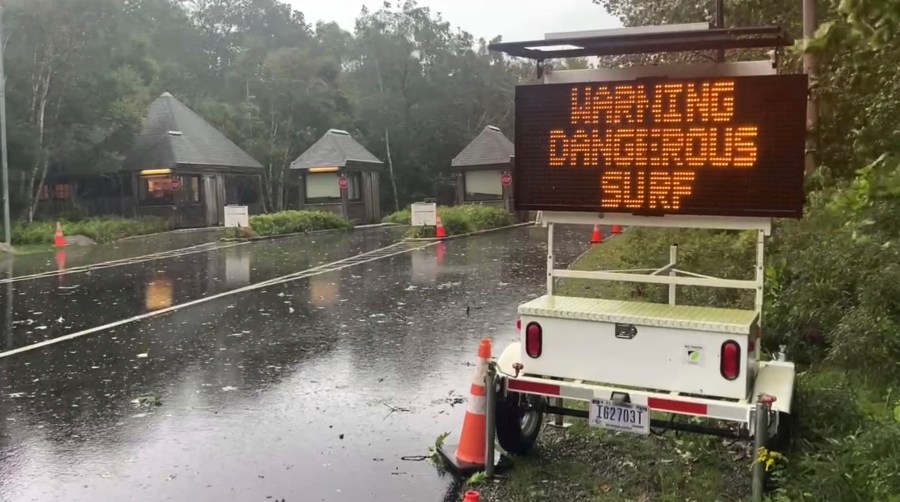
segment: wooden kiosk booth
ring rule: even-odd
[[[123,213],[138,216],[156,216],[168,219],[173,228],[208,227],[224,225],[224,206],[231,204],[247,206],[250,214],[262,213],[262,165],[167,91],[152,103],[134,147],[123,163],[123,169],[119,176],[122,188],[117,196]]]
[[[381,217],[380,202],[380,176],[383,165],[381,161],[351,137],[347,131],[331,128],[327,133],[291,163],[290,169],[298,171],[300,178],[300,209],[321,210],[337,213],[355,224],[378,223]]]

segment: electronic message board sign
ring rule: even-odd
[[[515,204],[519,210],[622,212],[647,216],[673,214],[769,217],[801,217],[804,198],[803,190],[807,77],[803,74],[679,79],[655,78],[626,81],[518,86],[516,92]]]

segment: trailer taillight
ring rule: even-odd
[[[532,358],[537,358],[541,356],[542,350],[542,327],[537,322],[532,322],[527,325],[525,332],[526,337],[525,346],[527,355]]]
[[[518,319],[516,322],[516,327],[517,331],[520,331],[521,329],[521,319]]]
[[[741,347],[736,341],[730,340],[723,343],[721,347],[720,370],[721,375],[727,380],[736,380],[740,374],[741,356]]]

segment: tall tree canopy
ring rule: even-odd
[[[383,191],[383,207],[394,208],[418,199],[437,195],[449,185],[449,161],[488,123],[512,135],[514,85],[531,76],[531,65],[487,51],[488,42],[450,25],[437,14],[412,0],[389,1],[376,11],[362,10],[351,33],[332,23],[309,24],[302,13],[276,0],[7,0],[4,18],[9,108],[9,153],[16,215],[30,219],[36,214],[44,179],[57,173],[100,173],[114,171],[130,147],[147,104],[165,90],[173,93],[265,165],[265,203],[273,211],[290,206],[297,180],[287,169],[291,161],[330,128],[348,129],[369,149],[389,164]],[[882,153],[900,151],[900,134],[895,124],[900,108],[900,45],[890,43],[897,25],[896,1],[878,2],[823,0],[820,5],[822,25],[816,42],[791,52],[785,64],[799,69],[800,50],[815,51],[821,59],[821,74],[816,91],[821,103],[818,137],[821,180],[846,178]],[[689,0],[593,0],[630,26],[710,20],[714,3]],[[800,37],[800,3],[771,0],[726,1],[728,25],[779,24]],[[579,69],[597,62],[571,59],[560,66]]]
[[[8,0],[5,12],[8,81],[10,160],[17,216],[34,218],[45,179],[58,173],[87,174],[115,171],[131,145],[148,102],[163,92],[171,92],[207,119],[265,166],[265,203],[270,210],[286,208],[297,181],[287,170],[289,163],[329,128],[348,128],[369,149],[390,162],[391,174],[384,195],[387,208],[435,194],[447,180],[450,160],[486,124],[495,124],[512,134],[512,95],[522,67],[486,50],[487,43],[457,29],[415,1],[387,2],[377,11],[362,11],[351,33],[332,23],[308,24],[302,13],[277,0]]]

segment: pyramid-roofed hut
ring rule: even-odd
[[[330,129],[315,143],[292,162],[290,168],[299,174],[301,182],[301,208],[331,211],[340,214],[354,223],[376,223],[381,219],[380,202],[380,176],[384,163],[367,150],[346,131],[338,129]]]
[[[130,178],[133,213],[137,215],[153,215],[170,219],[174,228],[216,226],[224,224],[224,206],[229,205],[247,206],[251,215],[263,210],[261,198],[263,166],[218,130],[167,91],[151,103],[134,146],[123,162],[122,175]]]
[[[514,144],[497,127],[488,125],[452,160],[451,166],[457,177],[457,204],[472,203],[480,203],[500,206],[512,211],[512,185],[503,185],[502,180],[511,180],[512,163],[515,151]]]

